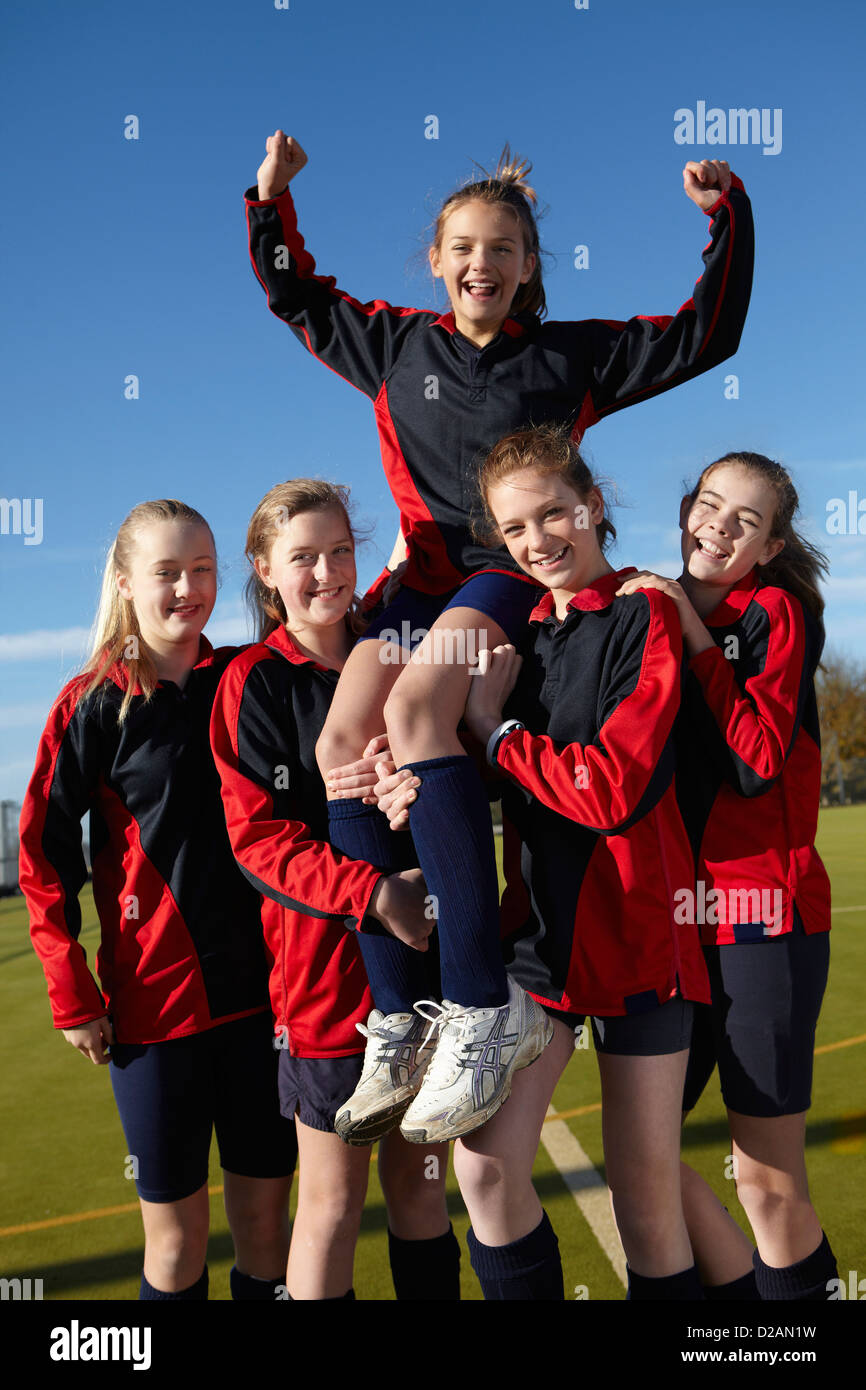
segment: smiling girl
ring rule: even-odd
[[[541,323],[546,307],[529,169],[505,152],[495,173],[454,192],[441,208],[430,253],[431,273],[444,281],[450,308],[444,313],[356,301],[319,274],[299,232],[289,184],[308,160],[298,143],[277,130],[247,198],[251,258],[272,310],[314,355],[372,399],[385,467],[408,553],[400,594],[372,623],[347,662],[316,753],[334,808],[329,838],[349,855],[390,863],[394,840],[377,809],[358,799],[351,763],[385,726],[395,761],[420,783],[410,820],[418,858],[438,910],[442,994],[451,1002],[440,1016],[439,1046],[448,1051],[457,1032],[491,1059],[482,1076],[462,1068],[463,1090],[446,1114],[414,1102],[410,1137],[421,1143],[456,1136],[481,1124],[506,1097],[512,1073],[536,1059],[550,1032],[526,993],[506,977],[497,938],[498,896],[489,808],[480,775],[457,735],[478,650],[517,639],[547,578],[543,566],[523,570],[502,546],[492,552],[473,541],[469,521],[476,459],[497,439],[530,420],[564,425],[576,441],[598,419],[705,372],[736,351],[751,288],[753,241],[750,206],[740,182],[722,161],[688,163],[683,174],[685,192],[712,220],[704,271],[691,297],[674,316]],[[412,1008],[423,988],[399,947],[371,940],[362,946],[374,998],[386,1016],[371,1047],[399,1047]],[[339,1118],[340,1131],[349,1140],[377,1131],[385,1115],[396,1125],[404,1108],[371,1065],[376,1080],[359,1088]],[[413,661],[402,662],[398,651],[421,638]],[[509,1043],[486,1048],[502,1034]]]
[[[681,505],[683,573],[678,582],[645,573],[628,579],[620,593],[655,588],[675,601],[689,662],[677,774],[678,794],[697,860],[697,889],[690,902],[712,904],[697,915],[712,986],[712,1007],[698,1010],[683,1109],[693,1108],[716,1064],[728,1113],[738,1195],[755,1234],[754,1276],[761,1299],[826,1299],[837,1265],[810,1198],[805,1163],[805,1118],[810,1103],[815,1031],[828,973],[831,888],[815,846],[821,777],[820,741],[814,678],[824,640],[819,582],[827,559],[794,529],[799,499],[787,470],[762,454],[736,451],[708,465]],[[752,1284],[752,1251],[698,1175],[683,1171],[687,1216],[705,1281],[720,1297],[741,1296]]]
[[[701,1296],[680,1198],[679,1139],[682,1094],[694,1002],[710,999],[697,933],[674,922],[674,891],[692,872],[691,857],[673,786],[673,730],[680,699],[681,639],[672,602],[656,592],[614,598],[628,570],[614,571],[604,552],[614,533],[600,491],[570,438],[550,428],[520,431],[498,442],[482,465],[480,482],[491,531],[524,570],[545,575],[545,591],[533,612],[522,659],[509,644],[483,654],[466,706],[466,721],[503,777],[504,846],[507,886],[501,909],[507,969],[551,1019],[554,1037],[537,1062],[513,1079],[511,1098],[486,1125],[455,1144],[455,1170],[472,1219],[471,1260],[488,1299],[562,1299],[562,1274],[556,1239],[532,1184],[532,1170],[547,1105],[575,1046],[575,1032],[591,1014],[601,1078],[606,1172],[629,1268],[630,1299],[687,1299]],[[456,1078],[436,1053],[427,1073],[428,1089],[446,1104]]]
[[[248,592],[260,639],[229,665],[216,697],[211,732],[230,838],[240,868],[262,896],[262,916],[271,966],[270,989],[279,1057],[281,1112],[296,1124],[300,1155],[299,1196],[285,1281],[290,1299],[353,1299],[353,1261],[370,1168],[370,1147],[348,1147],[334,1132],[334,1116],[358,1083],[365,1057],[358,1031],[375,1034],[383,1016],[373,1009],[358,942],[360,934],[385,929],[413,955],[424,949],[432,926],[419,869],[391,873],[335,851],[329,842],[326,795],[314,751],[340,674],[362,628],[356,597],[355,542],[348,515],[346,489],[315,479],[298,479],[274,486],[257,507],[248,527],[247,554],[252,570]],[[453,1300],[459,1298],[459,1251],[443,1200],[448,1149],[417,1150],[391,1132],[380,1146],[379,1168],[388,1214],[389,1252],[397,1299]],[[420,1019],[400,1019],[410,1041],[390,1059],[395,1076],[405,1081],[408,1064],[424,1067]],[[362,770],[370,791],[376,781],[375,758],[386,750],[379,738]]]
[[[108,555],[92,652],[83,673],[61,692],[49,716],[22,811],[20,884],[29,908],[32,941],[45,971],[55,1028],[93,1064],[108,1064],[138,1189],[145,1234],[142,1300],[207,1299],[208,1159],[212,1130],[216,1128],[224,1181],[225,1205],[236,1253],[230,1288],[235,1299],[273,1300],[288,1249],[288,1194],[297,1151],[293,1130],[279,1112],[276,1069],[267,1010],[267,974],[257,897],[237,869],[225,829],[218,780],[208,742],[209,718],[218,679],[235,649],[213,650],[202,633],[217,598],[217,569],[213,535],[201,514],[184,504],[170,499],[138,504],[126,518]],[[81,944],[79,894],[87,878],[80,819],[89,811],[93,890],[101,931],[94,981]]]

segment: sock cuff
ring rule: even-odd
[[[787,1267],[778,1268],[766,1265],[756,1250],[752,1260],[759,1288],[764,1299],[795,1299],[810,1291],[818,1291],[837,1275],[836,1261],[825,1232],[822,1231],[822,1241],[811,1254]]]
[[[230,1289],[232,1300],[237,1301],[266,1301],[271,1302],[275,1300],[277,1288],[285,1286],[285,1275],[274,1279],[259,1278],[240,1271],[237,1266],[233,1266],[230,1271]]]
[[[724,1284],[703,1286],[705,1300],[710,1301],[760,1301],[760,1295],[758,1291],[754,1267],[752,1270],[737,1279]]]
[[[537,1227],[525,1236],[503,1246],[488,1246],[480,1242],[471,1227],[466,1235],[472,1265],[478,1277],[495,1276],[500,1278],[523,1274],[541,1266],[558,1253],[558,1240],[546,1212],[543,1212],[542,1218]]]
[[[455,755],[447,755],[425,760],[419,760],[402,765],[397,771],[409,770],[420,776],[422,773],[443,770],[458,769],[462,766],[470,765],[474,768],[475,764],[473,759],[467,754]]]
[[[692,1266],[668,1276],[653,1277],[639,1275],[627,1266],[628,1286],[628,1300],[702,1300],[704,1296],[696,1266]]]
[[[159,1290],[150,1285],[143,1271],[141,1278],[139,1301],[182,1301],[207,1300],[209,1283],[208,1267],[206,1263],[202,1273],[195,1283],[186,1289],[172,1292]]]
[[[329,821],[349,820],[358,819],[370,820],[383,814],[377,806],[365,805],[362,797],[341,798],[328,802],[328,817]]]
[[[456,1245],[459,1252],[459,1243],[453,1231],[453,1226],[449,1223],[448,1230],[439,1236],[430,1238],[412,1239],[402,1238],[395,1235],[388,1226],[388,1235],[389,1249],[396,1251],[419,1252],[423,1248],[425,1253],[435,1254],[440,1249],[449,1249]]]

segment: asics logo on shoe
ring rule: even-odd
[[[498,1085],[500,1075],[506,1064],[502,1054],[503,1048],[516,1046],[520,1036],[518,1032],[503,1033],[507,1022],[507,1010],[503,1010],[495,1021],[487,1038],[465,1044],[462,1049],[463,1055],[457,1058],[458,1065],[465,1069],[472,1069],[474,1073],[472,1085],[474,1102],[479,1106],[485,1103],[485,1076],[491,1078],[494,1088]]]

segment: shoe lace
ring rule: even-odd
[[[421,1044],[425,1048],[435,1032],[440,1032],[446,1023],[451,1023],[458,1027],[464,1035],[469,1027],[467,1010],[463,1007],[446,1000],[441,1003],[437,1001],[427,999],[414,1002],[413,1009],[431,1025]],[[430,1015],[422,1005],[426,1005],[437,1012]]]

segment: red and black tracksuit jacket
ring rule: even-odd
[[[791,932],[795,904],[807,934],[830,928],[830,888],[828,876],[815,847],[821,782],[820,734],[814,679],[824,640],[823,626],[793,595],[778,587],[761,587],[758,570],[753,570],[704,621],[716,644],[690,659],[678,739],[677,789],[681,808],[692,841],[697,865],[696,914],[705,944],[727,944]]]
[[[283,628],[278,628],[263,642],[245,649],[227,668],[215,700],[211,727],[212,749],[221,780],[226,824],[236,859],[247,879],[263,896],[261,910],[271,967],[270,992],[276,1031],[286,1034],[290,1054],[305,1057],[339,1057],[359,1053],[364,1044],[354,1024],[365,1021],[373,1005],[356,936],[382,872],[365,863],[348,859],[329,845],[327,799],[314,752],[339,676],[301,653]]]
[[[495,567],[523,574],[504,548],[492,552],[471,539],[468,520],[475,498],[475,468],[481,456],[500,438],[518,428],[549,423],[570,427],[576,441],[597,419],[689,380],[714,367],[736,352],[748,307],[752,279],[754,240],[750,203],[737,177],[709,211],[711,230],[702,274],[690,298],[674,316],[640,316],[624,321],[541,322],[534,314],[508,318],[496,339],[478,352],[455,329],[454,314],[394,307],[380,300],[362,304],[336,287],[334,279],[320,276],[298,230],[291,192],[260,202],[255,187],[246,193],[251,259],[273,313],[287,323],[304,347],[373,400],[385,472],[400,515],[410,557],[403,584],[434,595],[454,589],[473,571]]]
[[[673,602],[656,590],[615,599],[614,593],[632,569],[605,575],[572,598],[563,622],[556,620],[549,591],[534,610],[520,674],[506,712],[526,723],[528,729],[508,732],[497,749],[497,764],[510,778],[503,791],[504,848],[507,885],[502,904],[502,926],[510,973],[538,1000],[570,1012],[611,1016],[643,1011],[675,996],[709,1003],[709,986],[696,928],[674,922],[675,892],[694,878],[694,863],[675,797],[673,729],[681,698],[683,638]]]
[[[199,660],[182,690],[172,682],[160,682],[149,701],[136,694],[122,726],[116,720],[126,687],[126,673],[120,661],[94,693],[81,697],[89,678],[79,677],[63,689],[49,716],[21,814],[20,885],[29,906],[31,938],[46,975],[55,1028],[73,1028],[110,1013],[118,1042],[149,1043],[195,1034],[232,1019],[268,1010],[267,971],[258,898],[236,866],[224,822],[219,781],[209,746],[209,719],[219,677],[237,648],[214,650],[202,637]],[[78,895],[88,875],[82,849],[81,819],[90,812],[90,848],[94,897],[102,931],[95,964],[102,988],[96,984],[79,941],[81,918]]]

